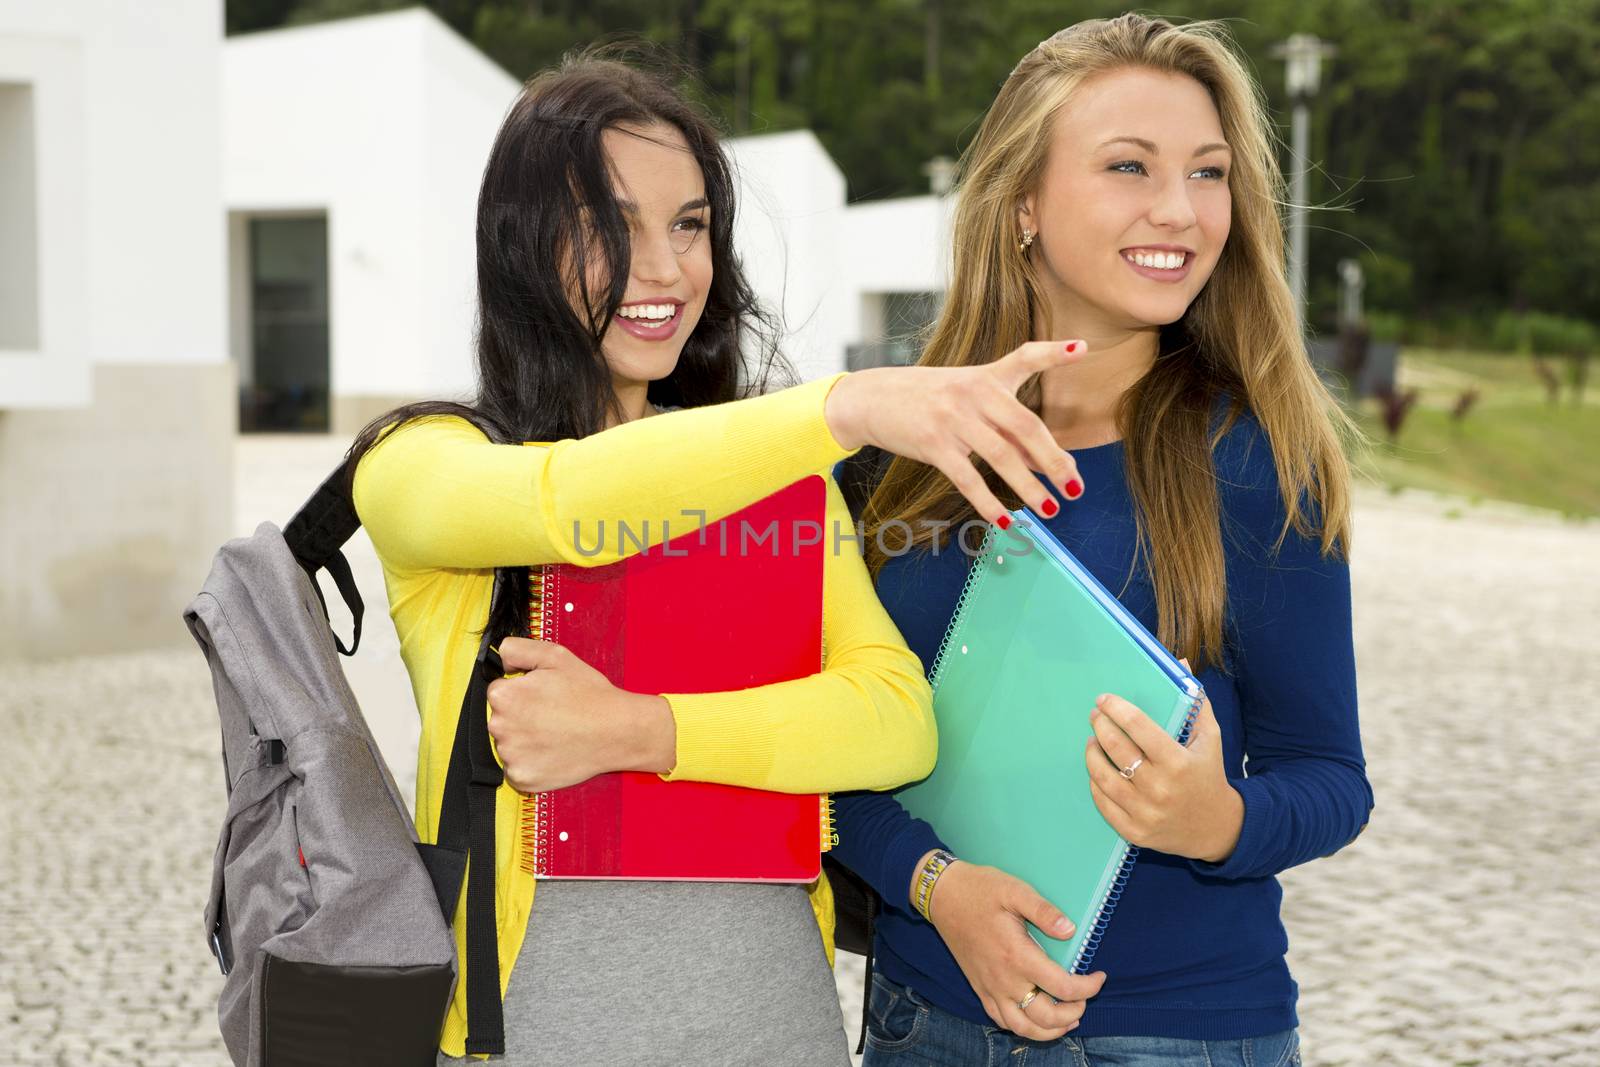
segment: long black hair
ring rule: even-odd
[[[425,401],[393,410],[363,427],[345,457],[347,492],[360,459],[390,425],[441,414],[464,417],[496,444],[580,438],[601,430],[618,403],[601,349],[603,335],[626,294],[631,262],[629,230],[613,191],[611,168],[601,140],[606,129],[664,123],[680,131],[702,172],[709,212],[713,275],[702,314],[671,374],[648,385],[648,399],[655,404],[690,407],[733,400],[794,381],[792,372],[776,351],[776,329],[745,278],[733,248],[736,183],[709,118],[675,89],[665,73],[621,60],[615,47],[576,53],[526,83],[499,130],[484,171],[477,207],[477,394],[471,402]],[[527,568],[501,568],[502,594],[491,607],[489,626],[498,635],[525,635],[529,585]],[[597,276],[607,280],[601,292],[590,291],[590,258],[597,255]]]

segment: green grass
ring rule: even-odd
[[[1419,488],[1473,498],[1509,501],[1585,517],[1600,516],[1600,380],[1592,380],[1583,407],[1574,406],[1565,390],[1560,405],[1551,406],[1528,358],[1508,355],[1407,350],[1402,355],[1399,386],[1418,388],[1421,400],[1407,417],[1397,441],[1389,442],[1376,401],[1363,402],[1355,417],[1373,441],[1367,454],[1353,457],[1358,468],[1382,486]],[[1463,421],[1455,423],[1449,411],[1466,388],[1478,388],[1480,399]],[[1553,364],[1565,380],[1566,364]]]

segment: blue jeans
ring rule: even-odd
[[[1070,1034],[1054,1041],[1031,1041],[991,1025],[977,1025],[933,1006],[918,994],[875,973],[870,996],[864,1067],[1122,1067],[1300,1067],[1298,1034],[1294,1029],[1266,1036],[1227,1040],[1200,1040],[1154,1037],[1076,1037]]]

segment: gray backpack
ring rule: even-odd
[[[183,615],[210,666],[221,719],[223,761],[229,801],[215,856],[204,925],[225,980],[217,1009],[223,1038],[236,1067],[288,1065],[433,1065],[455,978],[455,945],[450,927],[469,854],[494,870],[494,798],[503,774],[489,747],[485,709],[487,682],[504,671],[485,633],[463,710],[450,765],[438,845],[419,844],[406,805],[347,684],[337,654],[352,655],[359,642],[363,606],[341,547],[359,526],[340,468],[281,531],[269,521],[218,550],[210,576]],[[469,1052],[503,1052],[492,878],[473,878],[468,891]],[[350,649],[333,634],[315,574],[327,569],[355,620]]]

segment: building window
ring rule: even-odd
[[[36,144],[34,92],[30,84],[0,82],[0,350],[31,351],[40,350],[36,170]]]
[[[241,375],[241,430],[245,432],[328,432],[330,424],[329,287],[326,217],[265,217],[249,219],[250,307],[250,358]]]

